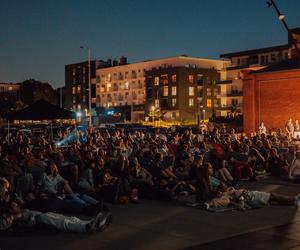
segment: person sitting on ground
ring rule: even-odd
[[[231,174],[227,168],[227,164],[228,164],[226,160],[222,160],[220,164],[219,163],[219,167],[215,172],[215,176],[221,181],[227,183],[233,183],[234,179]]]
[[[298,182],[300,181],[300,151],[296,152],[295,158],[292,163],[289,169],[288,174],[289,179]]]
[[[81,195],[77,193],[74,193],[68,182],[62,177],[61,177],[55,164],[56,163],[52,163],[48,168],[46,173],[43,174],[38,184],[40,197],[43,199],[53,200],[54,201],[58,199],[64,201],[66,205],[66,209],[70,208],[75,208],[75,207],[79,209],[79,211],[91,205],[97,205],[99,202],[93,198],[85,194]]]
[[[276,148],[272,148],[270,151],[270,157],[267,159],[266,164],[268,170],[272,176],[282,177],[287,175],[287,162],[281,159],[278,154]]]

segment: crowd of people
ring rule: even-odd
[[[194,194],[196,198],[193,205],[206,208],[232,205],[244,208],[248,206],[265,205],[275,203],[298,206],[300,196],[292,197],[242,189],[237,185],[240,180],[256,181],[258,176],[271,175],[281,179],[300,182],[300,148],[288,135],[280,130],[259,132],[249,137],[243,134],[237,134],[234,129],[227,129],[224,124],[218,127],[211,124],[195,128],[163,128],[152,130],[146,128],[132,129],[107,129],[87,128],[82,130],[61,128],[56,131],[54,136],[47,129],[40,133],[30,133],[16,130],[10,134],[4,133],[0,134],[0,230],[11,229],[25,224],[30,226],[45,225],[62,230],[78,232],[88,232],[103,231],[113,219],[105,203],[120,204],[137,203],[142,199],[152,199],[168,201],[176,201],[179,196]],[[67,214],[87,215],[93,218],[89,220],[82,220],[77,217],[66,216]],[[51,140],[56,137],[56,143]]]

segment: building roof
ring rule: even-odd
[[[256,74],[272,72],[281,71],[289,70],[300,69],[300,59],[299,57],[295,57],[295,58],[289,60],[276,64],[272,65],[256,71],[251,72],[251,74]]]
[[[187,63],[195,64],[198,63],[202,62],[203,63],[212,64],[211,67],[216,67],[216,64],[222,65],[225,63],[229,64],[230,62],[226,60],[222,59],[209,59],[205,58],[191,57],[184,55],[179,55],[181,56],[177,56],[164,58],[149,60],[144,60],[136,62],[129,63],[125,65],[120,65],[109,67],[103,68],[99,68],[96,70],[105,71],[103,72],[112,70],[110,69],[115,69],[115,70],[126,67],[130,68],[130,67],[139,65],[148,64],[155,64],[159,63],[166,64],[172,63],[173,59],[182,62],[187,61]]]
[[[282,50],[289,49],[290,47],[290,45],[288,44],[283,44],[285,45],[281,45],[275,46],[262,48],[250,50],[242,51],[238,52],[234,52],[225,54],[221,54],[220,57],[223,58],[229,58],[241,56],[253,55],[256,54],[265,53]]]
[[[65,109],[63,109],[46,101],[41,99],[30,105],[20,110],[14,112],[7,115],[6,118],[10,120],[45,120],[64,119],[75,119],[76,117],[76,113]]]

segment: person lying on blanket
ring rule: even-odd
[[[213,208],[225,207],[229,205],[234,205],[243,208],[245,206],[241,204],[246,204],[250,206],[250,207],[255,206],[275,204],[293,206],[300,207],[300,194],[293,196],[280,195],[280,194],[264,192],[260,191],[252,191],[245,189],[236,189],[233,187],[228,187],[226,183],[221,183],[218,189],[219,191],[218,197],[217,197],[203,204],[206,209]]]

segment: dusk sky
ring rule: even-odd
[[[191,56],[209,58],[218,58],[220,54],[263,47],[285,44],[287,40],[287,34],[282,24],[278,20],[274,9],[267,7],[265,0],[100,0],[25,0],[21,1],[13,0],[1,0],[0,7],[1,20],[0,25],[1,34],[0,41],[0,82],[19,82],[31,78],[42,81],[47,81],[55,87],[64,86],[64,65],[87,60],[87,52],[79,48],[83,45],[91,48],[92,59],[118,58],[125,55],[129,62],[173,56],[184,54]],[[275,0],[279,8],[286,16],[286,21],[291,28],[300,27],[300,0]]]

